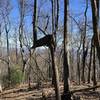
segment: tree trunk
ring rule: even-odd
[[[88,0],[86,0],[86,6],[84,14],[85,19],[85,23],[83,37],[83,51],[82,64],[82,79],[81,79],[84,84],[85,82],[85,74],[84,70],[85,70],[86,56],[87,56],[86,53],[88,51],[85,50],[86,42],[86,35],[87,31],[86,28],[87,30],[86,24],[87,26],[87,16],[88,4]]]
[[[17,37],[17,31],[15,27],[15,32],[14,36],[15,40],[15,50],[16,60],[16,64],[18,64],[18,46],[17,48],[18,44],[17,40],[18,42]]]
[[[32,55],[31,50],[29,50],[29,54],[30,60],[29,58],[29,63],[28,76],[28,88],[31,89],[31,74],[32,62]]]
[[[78,49],[77,52],[77,69],[78,81],[79,86],[80,84],[80,54]]]
[[[55,91],[56,96],[56,100],[61,100],[60,93],[59,84],[59,80],[58,69],[56,65],[56,63],[55,52],[54,47],[51,46],[50,50],[51,52],[52,65],[53,75],[54,81],[53,79],[54,83]]]
[[[10,54],[9,49],[9,41],[8,32],[6,28],[6,32],[7,44],[7,60],[8,72],[8,86],[12,85],[11,84],[11,75],[10,62],[10,57],[9,52]]]
[[[70,70],[69,68],[70,76],[70,81],[74,81],[75,77],[73,76],[75,76],[73,72],[74,72],[74,68],[73,64],[74,60],[74,52],[72,48],[70,52],[69,50],[69,64]]]
[[[97,56],[99,61],[99,66],[100,64],[100,38],[99,25],[99,0],[91,0],[92,16],[93,26],[93,30],[94,36],[93,34],[94,40],[94,44],[96,48],[97,52]]]
[[[53,75],[52,71],[51,58],[50,50],[48,48],[48,61],[49,59],[48,66],[48,79],[51,80]]]
[[[33,19],[33,45],[36,44],[37,38],[37,27],[36,29],[37,25],[37,0],[34,0],[34,6]]]
[[[64,41],[63,44],[64,42],[64,54],[63,58],[64,56],[63,61],[63,65],[64,79],[64,92],[62,96],[62,100],[71,100],[71,96],[69,90],[68,77],[69,79],[69,68],[68,64],[67,51],[67,47],[66,46],[68,41],[67,40],[67,35],[68,37],[67,30],[67,14],[68,8],[67,10],[68,4],[68,0],[64,0],[64,33],[63,37]]]
[[[47,35],[42,38],[41,37],[38,41],[37,38],[37,31],[36,27],[37,23],[36,24],[37,20],[37,5],[36,7],[37,3],[37,0],[35,0],[34,3],[34,9],[33,24],[33,36],[34,42],[33,40],[34,43],[32,48],[34,48],[35,50],[36,47],[45,46],[49,47],[51,53],[52,65],[53,76],[54,82],[55,92],[56,96],[56,100],[61,100],[60,95],[59,84],[59,80],[58,69],[56,65],[55,58],[55,47],[56,49],[55,45],[56,41],[55,42],[56,29],[54,33],[54,27],[55,23],[53,21],[55,21],[54,16],[54,7],[53,9],[54,5],[54,1],[52,0],[51,0],[52,4],[52,27],[53,34],[51,35]]]
[[[20,0],[19,4],[20,8],[19,11],[20,9],[20,20],[19,31],[19,35],[20,49],[21,54],[22,66],[22,75],[23,73],[22,77],[24,74],[24,70],[26,62],[25,58],[24,60],[24,55],[23,42],[24,38],[23,40],[23,32],[24,20],[24,16],[25,16],[24,12],[25,14],[24,9],[24,0]],[[23,82],[23,79],[22,80]]]
[[[91,46],[90,55],[90,59],[88,69],[88,83],[90,83],[90,81],[91,69],[92,57],[92,40],[91,42]]]
[[[16,40],[16,47],[15,45],[16,51],[16,64],[18,64],[18,53],[17,42],[17,36],[15,42]]]
[[[96,62],[95,64],[96,61],[95,56],[96,52],[95,51],[95,46],[93,49],[93,86],[96,86],[97,82],[96,81]]]

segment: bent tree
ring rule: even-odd
[[[34,0],[34,6],[33,21],[33,46],[30,48],[34,49],[38,47],[45,46],[46,46],[50,49],[52,64],[53,77],[54,75],[53,79],[54,77],[54,83],[56,98],[56,100],[60,100],[60,95],[59,84],[59,80],[58,69],[56,65],[56,63],[55,59],[56,61],[55,52],[56,45],[54,44],[56,44],[55,33],[49,34],[44,36],[43,38],[37,39],[37,25],[38,27],[37,23],[38,25],[37,20],[38,20],[37,17],[37,0]]]

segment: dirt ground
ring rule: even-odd
[[[40,88],[37,89],[37,88],[36,84],[32,84],[31,87],[32,85],[31,89],[28,89],[28,84],[24,84],[19,86],[15,86],[17,87],[12,89],[6,90],[5,90],[1,93],[0,94],[0,100],[45,100],[43,99],[42,99],[44,95],[49,98],[46,100],[55,100],[50,98],[53,97],[54,97],[54,89],[51,85],[50,83],[45,83],[41,85]],[[74,100],[100,100],[100,88],[99,88],[95,91],[91,90],[91,91],[78,92],[73,94],[72,98],[74,98]],[[71,85],[70,86],[70,90],[73,90],[82,89],[90,86],[86,85],[77,85],[73,84]],[[63,85],[61,82],[60,87],[61,94],[63,91]]]

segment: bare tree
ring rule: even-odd
[[[60,96],[59,83],[59,79],[58,70],[55,62],[56,62],[55,54],[55,50],[56,46],[55,47],[56,41],[55,42],[56,38],[55,40],[56,33],[56,29],[55,32],[52,33],[52,34],[44,36],[44,37],[37,40],[36,24],[37,19],[36,21],[37,15],[36,16],[37,12],[36,10],[37,8],[37,0],[34,1],[34,2],[35,6],[34,4],[34,9],[33,24],[33,33],[34,43],[32,47],[32,48],[36,48],[41,46],[45,46],[49,47],[51,54],[52,63],[52,67],[54,78],[54,83],[56,98],[56,100],[60,100]]]
[[[20,18],[19,31],[19,35],[20,49],[22,62],[22,73],[24,73],[25,63],[26,65],[26,59],[24,57],[24,51],[23,47],[24,37],[23,38],[24,31],[23,26],[24,28],[24,24],[25,10],[25,4],[24,6],[25,2],[24,0],[20,0],[18,1],[19,5]]]
[[[86,60],[88,49],[88,43],[86,47],[86,40],[87,26],[87,16],[88,4],[88,0],[86,0],[86,6],[84,14],[85,20],[85,22],[83,34],[83,51],[82,64],[82,79],[81,77],[83,84],[85,81],[85,71],[84,73],[85,68]]]
[[[33,45],[35,45],[37,40],[37,0],[34,0],[34,6],[33,19]]]
[[[80,40],[80,45],[77,50],[77,70],[78,80],[79,85],[80,83],[80,50],[81,46],[81,42]]]
[[[95,86],[97,84],[96,79],[96,62],[95,64],[96,60],[96,51],[95,53],[96,49],[94,46],[93,51],[93,74],[92,78],[93,82],[93,86]]]
[[[18,64],[18,40],[17,33],[17,29],[15,27],[14,33],[15,31],[14,36],[15,48],[16,61],[16,64]]]
[[[6,35],[7,51],[7,60],[8,74],[8,86],[10,86],[11,80],[11,74],[10,61],[10,54],[9,41],[9,33],[11,28],[11,24],[10,21],[9,16],[11,9],[10,1],[8,0],[5,2],[6,7],[5,5],[4,8],[2,11],[2,15],[4,22],[4,27]]]
[[[100,38],[99,25],[99,7],[100,9],[99,4],[99,0],[91,0],[92,16],[93,26],[93,34],[94,32],[93,36],[94,44],[96,48],[98,60],[99,60],[99,66],[100,64]]]
[[[88,83],[90,83],[90,80],[91,70],[92,58],[93,45],[91,40],[91,44],[90,53],[90,57],[88,69]]]
[[[68,19],[67,18],[68,10],[67,6],[68,8],[68,0],[64,0],[64,33],[63,37],[64,41],[63,39],[64,49],[64,54],[63,58],[64,56],[63,60],[64,62],[63,63],[64,77],[64,92],[62,98],[63,100],[67,100],[65,99],[70,100],[71,100],[71,94],[70,94],[68,81],[69,75],[69,68],[67,54],[67,46],[66,45],[68,44],[68,40],[67,36],[68,38],[67,24]]]

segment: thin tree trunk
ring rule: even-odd
[[[23,40],[23,32],[24,18],[24,0],[20,0],[19,4],[20,6],[20,10],[19,8],[20,12],[20,22],[19,31],[19,35],[20,49],[22,62],[22,73],[24,76],[24,67],[25,69],[26,60],[24,59],[24,55],[23,42],[24,38]],[[22,80],[23,82],[23,79]]]
[[[58,28],[59,16],[59,0],[51,0],[52,10],[52,30],[53,36],[55,43],[54,44],[56,49],[56,33]],[[54,74],[52,77],[52,84],[55,84],[53,83],[54,81],[53,82],[54,78]]]
[[[51,80],[53,75],[52,74],[52,70],[51,61],[50,50],[48,48],[48,61],[49,59],[48,66],[48,76],[49,80]]]
[[[55,27],[55,19],[54,16],[55,18],[54,14],[55,16],[54,7],[54,0],[51,0],[52,10],[52,33],[54,33]],[[52,85],[56,84],[54,82],[54,75],[52,73]],[[52,70],[53,70],[53,69],[52,68]]]
[[[15,46],[16,50],[16,64],[18,64],[18,54],[17,43],[17,39],[16,42],[16,48]]]
[[[5,24],[6,37],[7,49],[7,61],[8,73],[8,88],[11,84],[11,74],[10,61],[10,56],[9,43],[9,34],[10,28],[8,28],[8,25],[4,16],[3,15]],[[7,19],[8,21],[9,23],[9,18]]]
[[[78,80],[79,85],[80,83],[80,77],[81,79],[80,74],[81,76],[80,69],[80,51],[82,43],[82,33],[81,35],[80,39],[81,37],[79,48],[78,46],[77,53],[77,68]],[[81,31],[81,30],[80,29],[80,31]]]
[[[95,58],[96,51],[95,53],[95,46],[93,49],[93,86],[96,86],[97,82],[96,81],[96,62],[95,64],[96,60],[96,56]]]
[[[10,13],[8,15],[9,9],[8,11],[8,6],[6,4],[7,8],[6,6],[6,10],[5,15],[2,11],[2,16],[4,21],[4,25],[6,36],[7,50],[7,60],[8,74],[8,88],[11,84],[11,74],[10,61],[10,54],[9,41],[9,34],[11,26],[10,25],[9,15]],[[7,1],[7,4],[9,4],[9,1]],[[1,35],[1,34],[0,33],[0,35]]]
[[[84,13],[85,21],[85,26],[83,27],[85,27],[83,35],[83,51],[82,64],[82,81],[84,84],[85,80],[85,71],[84,73],[85,68],[86,58],[87,54],[86,56],[85,44],[86,46],[86,33],[87,29],[86,31],[87,27],[86,29],[87,21],[87,16],[88,4],[88,0],[86,0],[86,8]]]
[[[75,77],[73,76],[75,76],[73,72],[74,72],[73,61],[74,63],[74,57],[73,48],[70,52],[69,50],[69,61],[70,65],[69,66],[71,70],[70,71],[70,80],[73,81],[74,81]]]
[[[90,59],[88,69],[88,83],[90,83],[90,80],[91,70],[92,58],[92,40],[91,42],[91,46],[90,55]]]
[[[59,83],[59,78],[58,69],[56,65],[56,63],[55,52],[54,47],[51,46],[50,50],[51,52],[52,66],[53,73],[54,77],[53,75],[54,80],[55,92],[56,96],[56,100],[61,100],[60,94]]]
[[[29,51],[29,55],[30,59],[29,64],[29,68],[28,73],[29,71],[28,76],[28,88],[31,89],[31,74],[32,62],[32,58],[31,60],[32,54],[30,49]]]
[[[9,52],[10,54],[9,49],[9,41],[8,32],[6,28],[6,32],[7,44],[7,60],[8,72],[8,82],[9,80],[8,86],[10,86],[11,82],[11,75],[10,62],[10,57]]]
[[[80,86],[80,55],[78,49],[77,52],[77,69],[78,79],[78,83]]]
[[[15,50],[16,60],[16,64],[18,64],[18,46],[17,48],[18,44],[17,39],[17,33],[15,28],[15,35],[14,33],[15,37]]]

